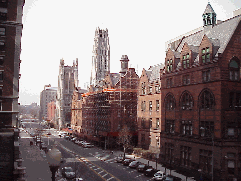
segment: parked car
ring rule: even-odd
[[[62,170],[62,175],[64,178],[71,179],[75,178],[75,173],[72,168],[73,167],[63,167]]]
[[[78,139],[75,137],[74,137],[70,140],[73,142],[74,142]]]
[[[134,160],[136,161],[132,161],[129,165],[130,168],[136,168],[141,164],[143,164],[141,162]]]
[[[85,148],[91,148],[95,146],[89,143],[84,143],[83,146]]]
[[[151,168],[153,167],[146,164],[142,164],[138,166],[137,169],[138,172],[144,172],[146,170],[150,168]]]
[[[182,181],[182,179],[178,177],[170,175],[165,176],[162,180],[165,181]]]
[[[155,173],[159,171],[160,170],[157,170],[153,168],[151,168],[147,169],[144,173],[145,176],[153,177]]]
[[[115,158],[115,161],[118,163],[122,163],[123,161],[123,157],[121,156],[119,156]]]
[[[130,158],[125,158],[127,159],[124,159],[122,163],[124,166],[128,166],[133,160],[134,162],[134,160]]]
[[[166,176],[165,172],[159,171],[155,173],[153,178],[155,179],[153,180],[164,180],[162,179]]]
[[[103,161],[109,160],[108,159],[112,156],[108,154],[104,156],[100,159]]]

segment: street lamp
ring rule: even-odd
[[[52,181],[55,181],[55,174],[59,167],[61,162],[62,155],[60,151],[56,148],[56,145],[54,145],[52,149],[48,151],[47,156],[48,163],[52,174]]]

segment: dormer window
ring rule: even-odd
[[[183,62],[182,60],[183,64],[183,68],[185,69],[190,67],[190,65],[189,54],[185,54],[187,55],[183,55]]]
[[[210,62],[210,49],[208,46],[207,48],[203,48],[202,51],[202,62],[205,63]]]
[[[167,60],[167,72],[169,72],[173,71],[173,60],[171,59],[169,60]]]

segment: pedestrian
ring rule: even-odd
[[[111,151],[112,156],[113,155],[113,151]]]

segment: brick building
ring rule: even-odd
[[[136,73],[134,68],[129,68],[128,63],[129,59],[125,54],[121,59],[121,69],[120,73],[110,73],[106,75],[105,79],[101,81],[99,85],[104,85],[102,86],[90,86],[89,91],[82,96],[81,104],[80,109],[82,105],[82,120],[78,120],[75,124],[81,126],[80,136],[88,140],[98,142],[103,147],[109,148],[115,146],[117,146],[116,141],[119,132],[124,125],[127,125],[132,136],[132,144],[137,146],[137,128],[136,124],[137,116],[137,93],[139,81],[139,77]]]
[[[81,136],[80,134],[82,127],[82,119],[83,121],[82,114],[82,103],[83,99],[82,94],[86,93],[88,91],[84,89],[76,88],[76,89],[73,93],[72,101],[71,116],[71,127],[75,135],[80,137]]]
[[[160,70],[164,68],[163,64],[150,67],[148,70],[143,69],[142,74],[140,78],[138,96],[138,108],[137,112],[138,118],[138,146],[144,149],[148,149],[154,152],[160,152],[160,139],[161,123],[160,125],[161,117],[161,95],[160,97],[161,89],[160,74]]]
[[[161,110],[162,114],[161,121],[161,148],[160,150],[161,162],[168,167],[182,172],[189,176],[194,176],[198,181],[201,177],[210,180],[241,180],[241,141],[240,137],[241,127],[240,111],[241,101],[240,64],[241,56],[241,14],[224,21],[216,21],[216,15],[210,4],[208,4],[203,15],[203,27],[189,35],[185,35],[174,41],[169,43],[165,61],[165,70],[161,77],[162,96],[161,99]]]
[[[51,84],[44,86],[44,90],[40,93],[40,110],[39,119],[42,120],[47,120],[48,118],[48,103],[52,102],[56,102],[57,91],[57,87],[51,87]]]
[[[5,181],[14,180],[14,177],[18,175],[20,167],[18,167],[19,155],[19,135],[18,106],[19,90],[20,66],[21,40],[23,23],[22,25],[22,15],[24,3],[24,0],[12,0],[10,1],[0,1],[0,146],[0,180]]]

